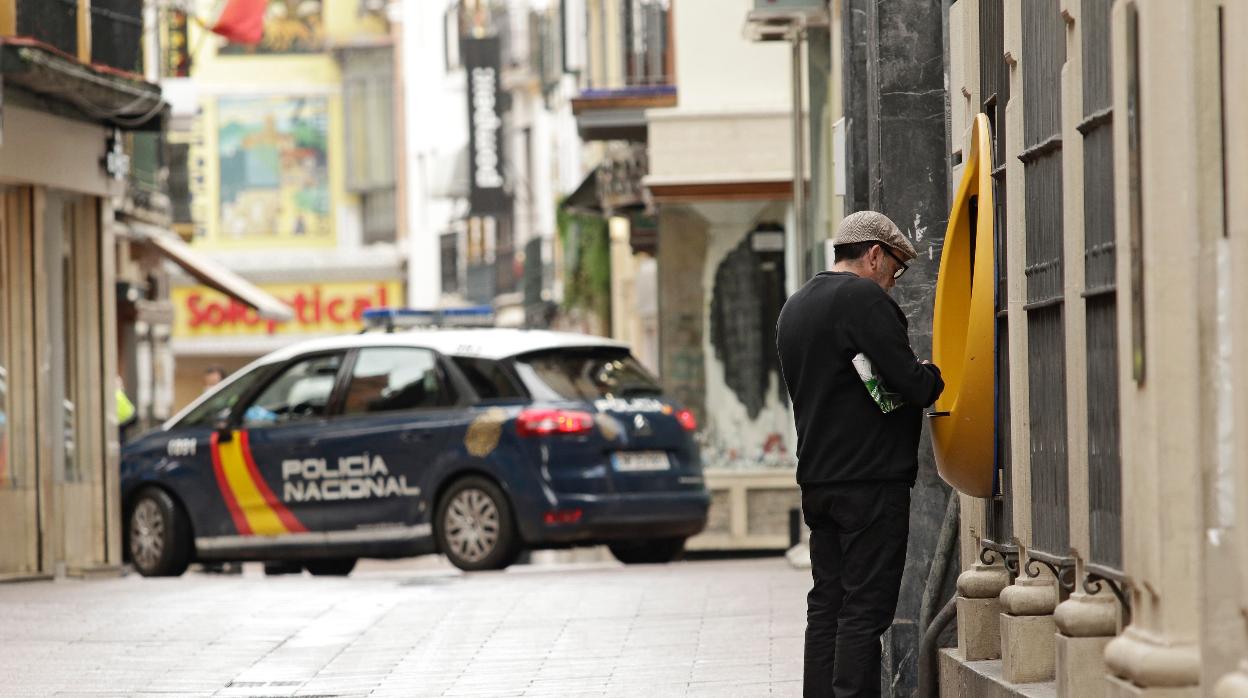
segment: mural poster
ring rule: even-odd
[[[291,96],[269,97],[222,97],[219,102],[218,129],[219,181],[219,216],[218,243],[244,243],[327,244],[333,239],[328,170],[328,106],[326,97]]]

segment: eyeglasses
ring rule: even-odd
[[[892,252],[890,248],[886,245],[880,244],[881,249],[899,265],[899,268],[893,273],[893,277],[895,280],[900,278],[908,269],[908,265]]]

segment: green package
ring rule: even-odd
[[[873,400],[884,414],[891,412],[902,406],[903,402],[899,395],[888,390],[869,359],[863,353],[859,353],[852,360],[854,367]]]

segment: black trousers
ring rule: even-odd
[[[880,639],[894,617],[906,555],[911,488],[905,483],[881,482],[810,486],[802,490],[803,511],[811,532],[809,543],[814,584],[808,595],[808,619],[805,637],[804,688],[805,697],[880,696]]]

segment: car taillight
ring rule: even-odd
[[[680,425],[687,431],[697,431],[697,423],[696,418],[692,412],[688,409],[682,409],[675,414],[675,416]]]
[[[593,427],[593,417],[588,413],[579,411],[551,409],[526,409],[516,419],[516,428],[519,435],[525,437],[537,437],[555,435],[575,435],[589,433]]]
[[[583,513],[582,509],[578,508],[569,510],[559,510],[549,511],[544,514],[543,520],[546,525],[575,524],[581,520]]]

